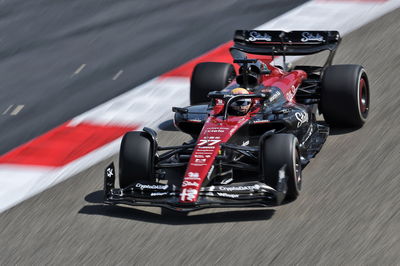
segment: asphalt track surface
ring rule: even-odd
[[[96,0],[78,1],[55,1],[48,0],[32,1],[17,0],[0,2],[0,127],[0,155],[40,135],[78,115],[130,89],[174,68],[232,38],[233,31],[237,28],[253,28],[301,4],[303,0],[210,1],[193,0],[189,1],[169,0],[156,1],[138,0],[100,1]],[[16,115],[11,115],[18,106],[24,106]],[[122,70],[122,74],[116,75]]]
[[[276,208],[202,210],[183,217],[161,212],[159,208],[139,208],[102,206],[102,173],[104,168],[115,156],[3,213],[0,217],[0,264],[156,264],[198,264],[203,265],[214,264],[233,265],[265,264],[288,265],[294,264],[351,265],[358,264],[389,265],[400,264],[400,183],[398,165],[400,154],[400,112],[398,106],[400,95],[398,91],[400,52],[396,44],[400,42],[400,8],[367,25],[345,37],[338,51],[334,63],[355,63],[364,65],[369,75],[372,95],[371,110],[368,123],[361,130],[334,130],[322,150],[304,171],[304,184],[302,194],[295,202]],[[160,142],[165,145],[181,143],[184,137],[176,132],[167,130],[160,133]],[[313,58],[315,63],[321,58]]]

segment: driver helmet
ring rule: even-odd
[[[249,111],[251,104],[251,99],[249,98],[244,98],[234,101],[230,106],[230,108],[232,115],[244,115]],[[249,93],[246,89],[242,88],[236,88],[232,90],[231,93],[235,95],[245,94],[249,94]]]

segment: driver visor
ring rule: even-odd
[[[251,100],[249,99],[241,99],[243,100],[238,100],[233,103],[237,106],[246,106],[250,104],[251,102]]]

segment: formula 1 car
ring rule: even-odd
[[[332,65],[332,60],[341,39],[338,31],[279,31],[237,30],[234,36],[234,45],[230,49],[238,74],[232,64],[215,62],[199,63],[195,68],[191,78],[190,99],[191,105],[183,108],[173,107],[175,127],[193,137],[191,141],[186,142],[179,146],[163,147],[158,145],[156,132],[150,128],[126,133],[122,139],[119,161],[119,188],[115,188],[115,168],[113,163],[106,168],[104,181],[105,203],[161,207],[186,212],[209,207],[232,207],[275,206],[297,198],[302,187],[302,170],[320,150],[329,133],[329,127],[361,127],[367,119],[369,108],[369,86],[367,74],[361,65]],[[324,66],[297,66],[290,69],[285,60],[286,56],[315,54],[322,51],[330,51]],[[272,62],[276,56],[283,57],[283,66],[275,66]],[[325,122],[316,120],[318,112],[323,114]]]

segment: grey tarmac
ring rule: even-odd
[[[102,204],[102,178],[104,167],[118,156],[112,157],[72,178],[24,202],[0,215],[0,265],[72,264],[203,265],[294,265],[400,265],[400,171],[398,166],[400,159],[400,108],[399,75],[400,51],[397,46],[400,41],[400,8],[359,29],[345,37],[337,53],[335,63],[363,64],[369,74],[372,98],[369,120],[362,129],[356,131],[334,130],[319,154],[304,170],[303,192],[295,202],[276,208],[236,209],[210,209],[192,213],[188,216],[175,215],[156,208],[138,208],[107,206]],[[165,130],[160,133],[160,143],[165,144],[179,144],[186,137],[172,130]],[[320,61],[320,57],[313,57],[309,63]]]

